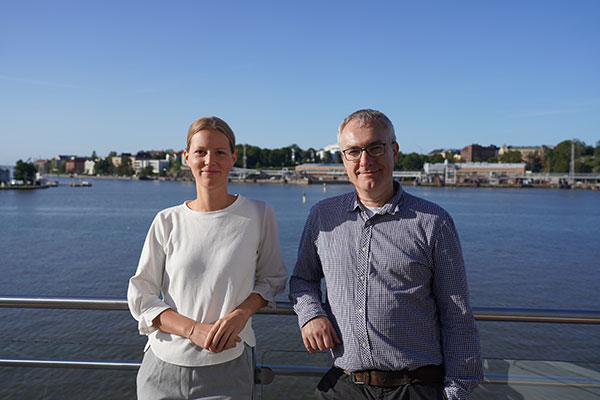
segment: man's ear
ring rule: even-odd
[[[394,163],[396,162],[398,157],[399,151],[399,146],[397,142],[393,142],[391,146],[392,146],[393,154],[393,159]]]

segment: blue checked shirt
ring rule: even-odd
[[[446,211],[435,204],[406,193],[396,182],[397,192],[379,212],[369,218],[354,192],[321,201],[312,208],[301,239],[296,266],[290,281],[290,296],[301,327],[316,316],[328,316],[343,342],[333,348],[334,366],[351,371],[366,370],[412,370],[428,364],[443,364],[445,368],[445,393],[449,399],[466,399],[483,377],[478,333],[469,301],[467,281],[459,238],[452,219]],[[322,307],[321,278],[326,282],[326,305]]]

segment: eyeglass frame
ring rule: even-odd
[[[367,155],[372,158],[377,158],[383,156],[385,153],[386,145],[390,145],[394,143],[393,141],[391,142],[382,142],[370,144],[368,147],[352,147],[345,149],[341,151],[343,154],[345,159],[349,162],[356,162],[360,160],[364,151]],[[383,152],[380,154],[375,156],[371,155],[368,149],[375,146],[379,146],[383,146]],[[360,153],[358,157],[354,159],[349,159],[346,152],[352,150],[360,150]]]

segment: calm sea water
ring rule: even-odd
[[[523,189],[426,188],[407,186],[404,190],[440,204],[453,215],[462,240],[473,306],[600,309],[599,283],[600,251],[600,192]],[[194,197],[195,189],[192,183],[98,180],[89,188],[72,188],[65,185],[71,180],[61,180],[62,186],[37,191],[0,191],[0,294],[13,295],[125,297],[128,279],[134,272],[146,232],[156,212]],[[145,339],[137,334],[136,323],[127,312],[0,309],[0,357],[123,360],[140,360]],[[479,322],[485,358],[565,360],[597,364],[600,360],[599,330],[596,326],[520,323]],[[136,372],[0,367],[0,399],[134,399]],[[281,247],[289,270],[293,269],[300,234],[311,205],[323,198],[351,191],[349,185],[329,185],[326,192],[319,186],[230,184],[230,192],[267,201],[274,207],[278,220]],[[311,356],[303,352],[295,317],[256,316],[253,321],[259,337],[258,361],[268,364],[299,364],[328,365],[325,355]],[[261,388],[261,398],[305,398],[315,379],[282,378],[279,385]],[[304,192],[308,203],[301,203]]]

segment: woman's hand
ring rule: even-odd
[[[207,339],[211,330],[214,326],[214,324],[210,324],[196,323],[192,334],[189,338],[194,344],[200,347],[214,352],[218,352],[230,349],[236,346],[236,344],[242,339],[237,340],[237,342],[234,340],[228,340],[220,351],[216,351],[210,347],[209,349],[210,342],[207,341]]]
[[[245,326],[250,316],[250,315],[242,310],[236,309],[215,322],[207,333],[203,347],[211,351],[218,353],[233,347],[242,340],[238,335]]]

